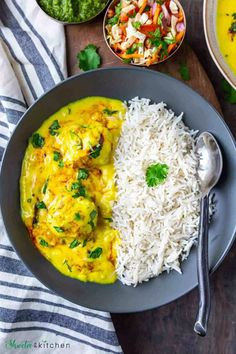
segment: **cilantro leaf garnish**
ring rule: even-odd
[[[64,229],[60,227],[56,226],[54,226],[54,229],[59,233],[63,233],[64,231]]]
[[[106,107],[103,111],[104,114],[108,115],[112,115],[117,113],[119,111],[115,110],[111,110],[107,108]]]
[[[100,136],[99,143],[95,146],[94,146],[90,149],[90,153],[88,154],[93,158],[97,158],[100,154],[101,150],[103,146],[104,139],[102,133]]]
[[[104,250],[100,247],[97,247],[97,248],[89,253],[89,258],[95,259],[100,257],[103,251]]]
[[[88,241],[87,239],[84,239],[82,245],[82,247],[85,247]]]
[[[95,210],[93,210],[90,214],[91,219],[94,220],[97,214],[97,211]]]
[[[105,218],[103,219],[109,222],[112,222],[114,220],[112,218],[106,217],[108,218]]]
[[[61,127],[58,121],[59,120],[54,120],[50,127],[49,126],[49,131],[50,135],[54,136],[57,135],[58,135],[58,134],[57,130]]]
[[[136,30],[140,29],[141,25],[141,22],[137,21],[136,22],[132,22],[132,26],[136,29],[138,29]]]
[[[47,209],[45,203],[42,201],[36,203],[36,208],[39,209]]]
[[[79,189],[81,185],[80,182],[73,182],[71,185],[71,190],[75,190]]]
[[[93,210],[90,214],[90,221],[88,223],[91,227],[93,231],[95,228],[94,219],[95,219],[97,215],[97,211],[95,210]]]
[[[162,26],[162,20],[164,16],[164,14],[162,11],[158,18],[158,25],[161,26]]]
[[[60,152],[54,151],[53,152],[53,160],[55,161],[59,161],[61,159],[61,155]]]
[[[45,194],[48,186],[49,178],[47,178],[42,190],[42,193]]]
[[[43,239],[40,240],[40,245],[44,247],[48,247],[49,246],[48,242]]]
[[[160,184],[164,183],[165,179],[166,179],[168,174],[169,168],[166,164],[156,163],[158,164],[153,164],[148,167],[146,171],[146,182],[149,188],[150,187],[154,187]]]
[[[64,167],[64,163],[63,160],[60,160],[58,164],[59,167],[62,168]]]
[[[79,62],[79,67],[81,70],[86,71],[98,68],[100,66],[101,62],[101,58],[99,54],[97,52],[97,48],[95,45],[91,44],[89,44],[89,45],[85,47],[85,49],[81,51],[77,54],[77,58]]]
[[[80,168],[78,172],[78,176],[77,177],[80,181],[80,179],[85,180],[87,179],[89,175],[89,171],[88,170],[84,168]]]
[[[70,244],[69,248],[73,249],[73,248],[77,247],[80,243],[77,239],[74,239]]]
[[[84,186],[80,185],[77,192],[73,195],[71,196],[74,198],[78,198],[82,196],[83,197],[87,196],[86,195],[86,190]]]
[[[44,146],[45,142],[45,138],[43,137],[38,133],[34,133],[31,138],[31,142],[34,148],[42,148]]]
[[[93,158],[97,158],[100,154],[101,148],[102,150],[102,146],[101,144],[97,144],[97,145],[92,148],[94,149],[90,152],[90,156]]]
[[[76,212],[78,213],[75,213],[75,219],[76,221],[80,221],[81,220],[81,216],[80,213]]]
[[[190,80],[190,76],[189,69],[185,63],[180,63],[179,71],[182,79],[186,81],[189,81]]]
[[[111,18],[108,20],[108,24],[112,25],[112,26],[118,23],[119,22],[119,18],[121,13],[122,7],[122,3],[120,2],[115,8],[115,15]]]

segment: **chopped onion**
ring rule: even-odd
[[[142,25],[146,23],[148,20],[149,19],[147,14],[145,13],[144,13],[141,15],[140,22]]]
[[[177,14],[178,12],[178,7],[176,3],[172,0],[171,0],[169,6],[170,10],[172,14]]]
[[[165,18],[166,18],[168,26],[170,24],[171,20],[170,15],[165,5],[164,4],[160,7],[162,7],[163,13]]]
[[[177,32],[181,32],[185,30],[185,24],[182,22],[178,23],[177,22],[176,28]]]
[[[168,26],[168,20],[163,16],[162,20],[162,24],[164,31],[168,31],[169,24]]]
[[[174,37],[176,34],[176,29],[177,21],[178,21],[177,17],[172,15],[171,18],[171,32]]]
[[[153,17],[155,13],[157,8],[157,3],[155,2],[152,7],[152,11]]]

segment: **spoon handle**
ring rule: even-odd
[[[201,336],[205,336],[207,331],[207,327],[210,310],[210,291],[209,276],[208,253],[208,213],[209,205],[208,194],[201,198],[201,207],[200,220],[198,241],[197,260],[198,281],[199,287],[199,306],[195,324],[194,327],[194,331]]]

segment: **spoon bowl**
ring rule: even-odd
[[[216,185],[220,177],[222,171],[223,165],[222,153],[216,140],[213,135],[208,132],[203,132],[198,138],[196,146],[196,152],[199,157],[198,174],[198,179],[199,177],[201,191],[203,195],[208,194],[212,188]]]

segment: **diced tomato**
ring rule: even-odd
[[[141,26],[139,31],[144,34],[148,36],[149,36],[149,32],[155,32],[155,30],[159,27],[156,25],[151,24],[153,25],[145,25]]]
[[[166,0],[165,3],[165,7],[166,5],[167,10],[169,10],[170,2],[170,0]]]
[[[165,37],[168,33],[168,31],[162,28],[161,29],[161,33],[162,37]]]
[[[121,11],[120,17],[120,21],[123,22],[128,22],[129,18],[126,13],[122,12]]]
[[[120,25],[120,29],[125,36],[126,36],[126,30],[127,24],[122,24],[124,25]]]
[[[131,10],[128,14],[128,17],[134,17],[134,16],[136,13],[135,9]]]

